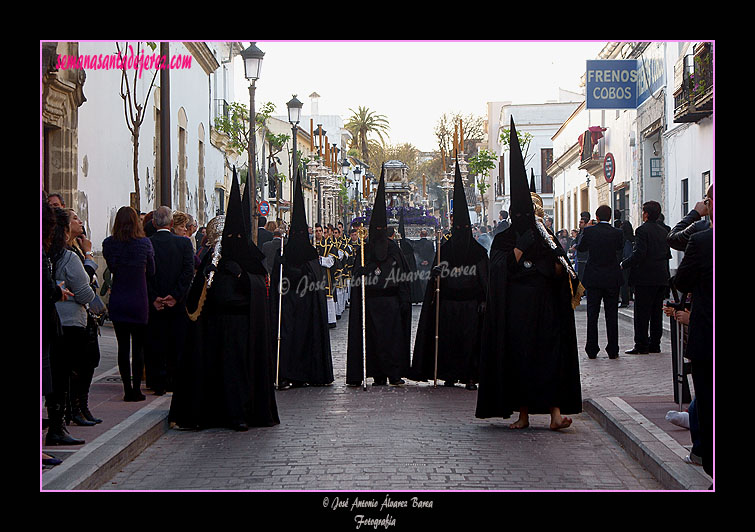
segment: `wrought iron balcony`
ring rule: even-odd
[[[674,122],[680,123],[687,122],[696,122],[711,115],[713,111],[713,83],[712,50],[710,43],[704,43],[696,46],[693,54],[685,56],[681,62],[675,67],[675,78],[677,82],[674,93]]]

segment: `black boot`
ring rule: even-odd
[[[85,444],[84,440],[77,439],[71,436],[65,427],[64,418],[64,403],[57,401],[48,406],[48,411],[50,427],[46,435],[45,441],[45,445],[49,446],[62,445],[76,445]]]
[[[141,387],[141,379],[134,378],[132,383],[131,390],[130,399],[126,399],[129,401],[136,402],[143,401],[147,398],[141,393],[140,385]]]
[[[77,397],[71,397],[71,419],[74,424],[81,426],[92,426],[96,424],[95,422],[87,420],[84,416],[81,410],[80,405],[80,399]]]
[[[79,398],[79,407],[82,414],[85,419],[95,424],[98,424],[102,422],[103,419],[95,418],[89,409],[88,404],[88,395],[84,395]]]

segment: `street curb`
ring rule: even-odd
[[[158,398],[100,436],[76,451],[73,455],[58,466],[42,475],[42,491],[75,490],[95,490],[112,478],[121,468],[130,462],[167,431],[169,427],[168,418],[170,397],[166,395]]]
[[[703,472],[701,467],[685,463],[682,458],[689,453],[687,449],[617,396],[595,399],[584,399],[583,404],[584,410],[592,416],[637,462],[651,473],[666,490],[707,490],[713,481]]]

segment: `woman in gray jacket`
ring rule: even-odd
[[[56,223],[50,250],[50,258],[53,265],[53,278],[57,284],[73,293],[73,297],[55,303],[62,327],[63,333],[50,352],[50,360],[53,392],[46,397],[48,412],[50,422],[45,445],[70,445],[83,444],[84,440],[73,438],[66,430],[64,420],[64,410],[69,390],[71,363],[77,351],[81,351],[86,341],[87,310],[86,305],[95,298],[95,294],[89,283],[90,279],[81,261],[67,246],[69,231],[69,214],[61,209],[56,209]]]

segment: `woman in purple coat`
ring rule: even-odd
[[[118,365],[124,388],[124,401],[141,401],[145,399],[140,389],[144,363],[144,341],[149,312],[147,290],[147,277],[155,273],[154,253],[151,241],[145,235],[136,211],[128,205],[120,208],[116,215],[111,236],[103,240],[103,255],[112,274],[112,284],[108,308],[109,315],[114,327],[118,348]]]

